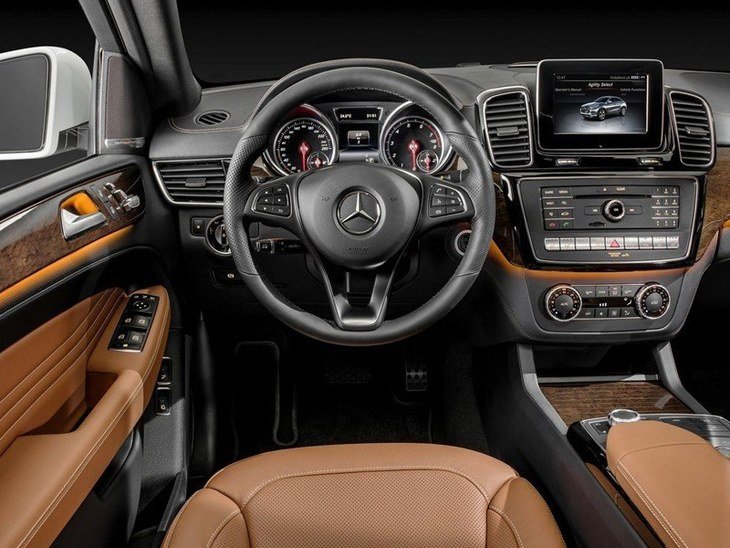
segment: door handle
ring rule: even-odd
[[[61,204],[60,215],[62,232],[65,239],[70,240],[106,223],[107,219],[105,215],[99,209],[86,193],[79,193],[66,200]]]

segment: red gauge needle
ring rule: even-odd
[[[426,170],[429,171],[431,170],[431,166],[432,160],[430,155],[428,153],[425,158]]]
[[[305,140],[300,145],[298,149],[300,153],[302,162],[302,171],[307,171],[307,157],[310,150],[311,150],[309,146]]]
[[[420,145],[418,141],[412,139],[408,144],[408,150],[410,151],[412,159],[412,168],[414,171],[417,170],[417,155],[420,149]]]

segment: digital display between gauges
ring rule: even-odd
[[[416,172],[430,173],[436,170],[442,160],[444,152],[444,145],[442,136],[433,123],[422,117],[416,116],[410,116],[395,122],[389,130],[384,139],[385,148],[384,153],[386,160],[394,166]]]
[[[274,151],[277,162],[282,169],[289,173],[297,173],[320,168],[331,164],[335,161],[336,151],[335,140],[331,131],[322,123],[311,118],[299,118],[286,123],[278,133],[274,141]]]

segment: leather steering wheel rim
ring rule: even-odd
[[[486,258],[493,234],[495,214],[495,199],[491,173],[485,149],[475,131],[453,104],[440,93],[422,82],[401,73],[379,68],[358,66],[337,68],[297,81],[268,100],[249,121],[233,155],[226,179],[224,195],[224,217],[233,259],[245,283],[259,302],[281,321],[298,332],[327,343],[351,346],[365,346],[391,343],[411,336],[430,326],[454,308],[468,292],[479,274]],[[333,322],[307,312],[288,300],[257,268],[252,255],[243,215],[252,195],[260,185],[250,177],[251,167],[267,146],[271,134],[283,118],[296,107],[324,95],[351,90],[369,90],[387,93],[412,102],[425,110],[441,128],[452,147],[468,166],[468,173],[460,183],[451,185],[464,192],[473,204],[472,231],[464,256],[453,274],[440,291],[418,308],[400,317],[386,320],[371,331],[344,331]]]

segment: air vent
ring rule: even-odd
[[[209,111],[199,115],[195,118],[195,122],[199,125],[206,126],[212,126],[217,125],[227,120],[230,116],[229,112],[221,111]]]
[[[226,169],[229,159],[216,159],[214,160],[167,161],[156,162],[154,166],[161,184],[166,194],[173,203],[183,205],[221,205],[223,200],[223,193],[226,175]]]
[[[673,114],[680,161],[684,165],[690,167],[708,167],[713,163],[715,145],[713,127],[710,109],[706,102],[698,96],[684,92],[673,91],[669,94]]]
[[[528,98],[526,92],[519,90],[517,91],[500,93],[487,98],[484,105],[484,122],[488,146],[494,167],[506,169],[524,167],[531,165],[533,160],[531,126]]]

